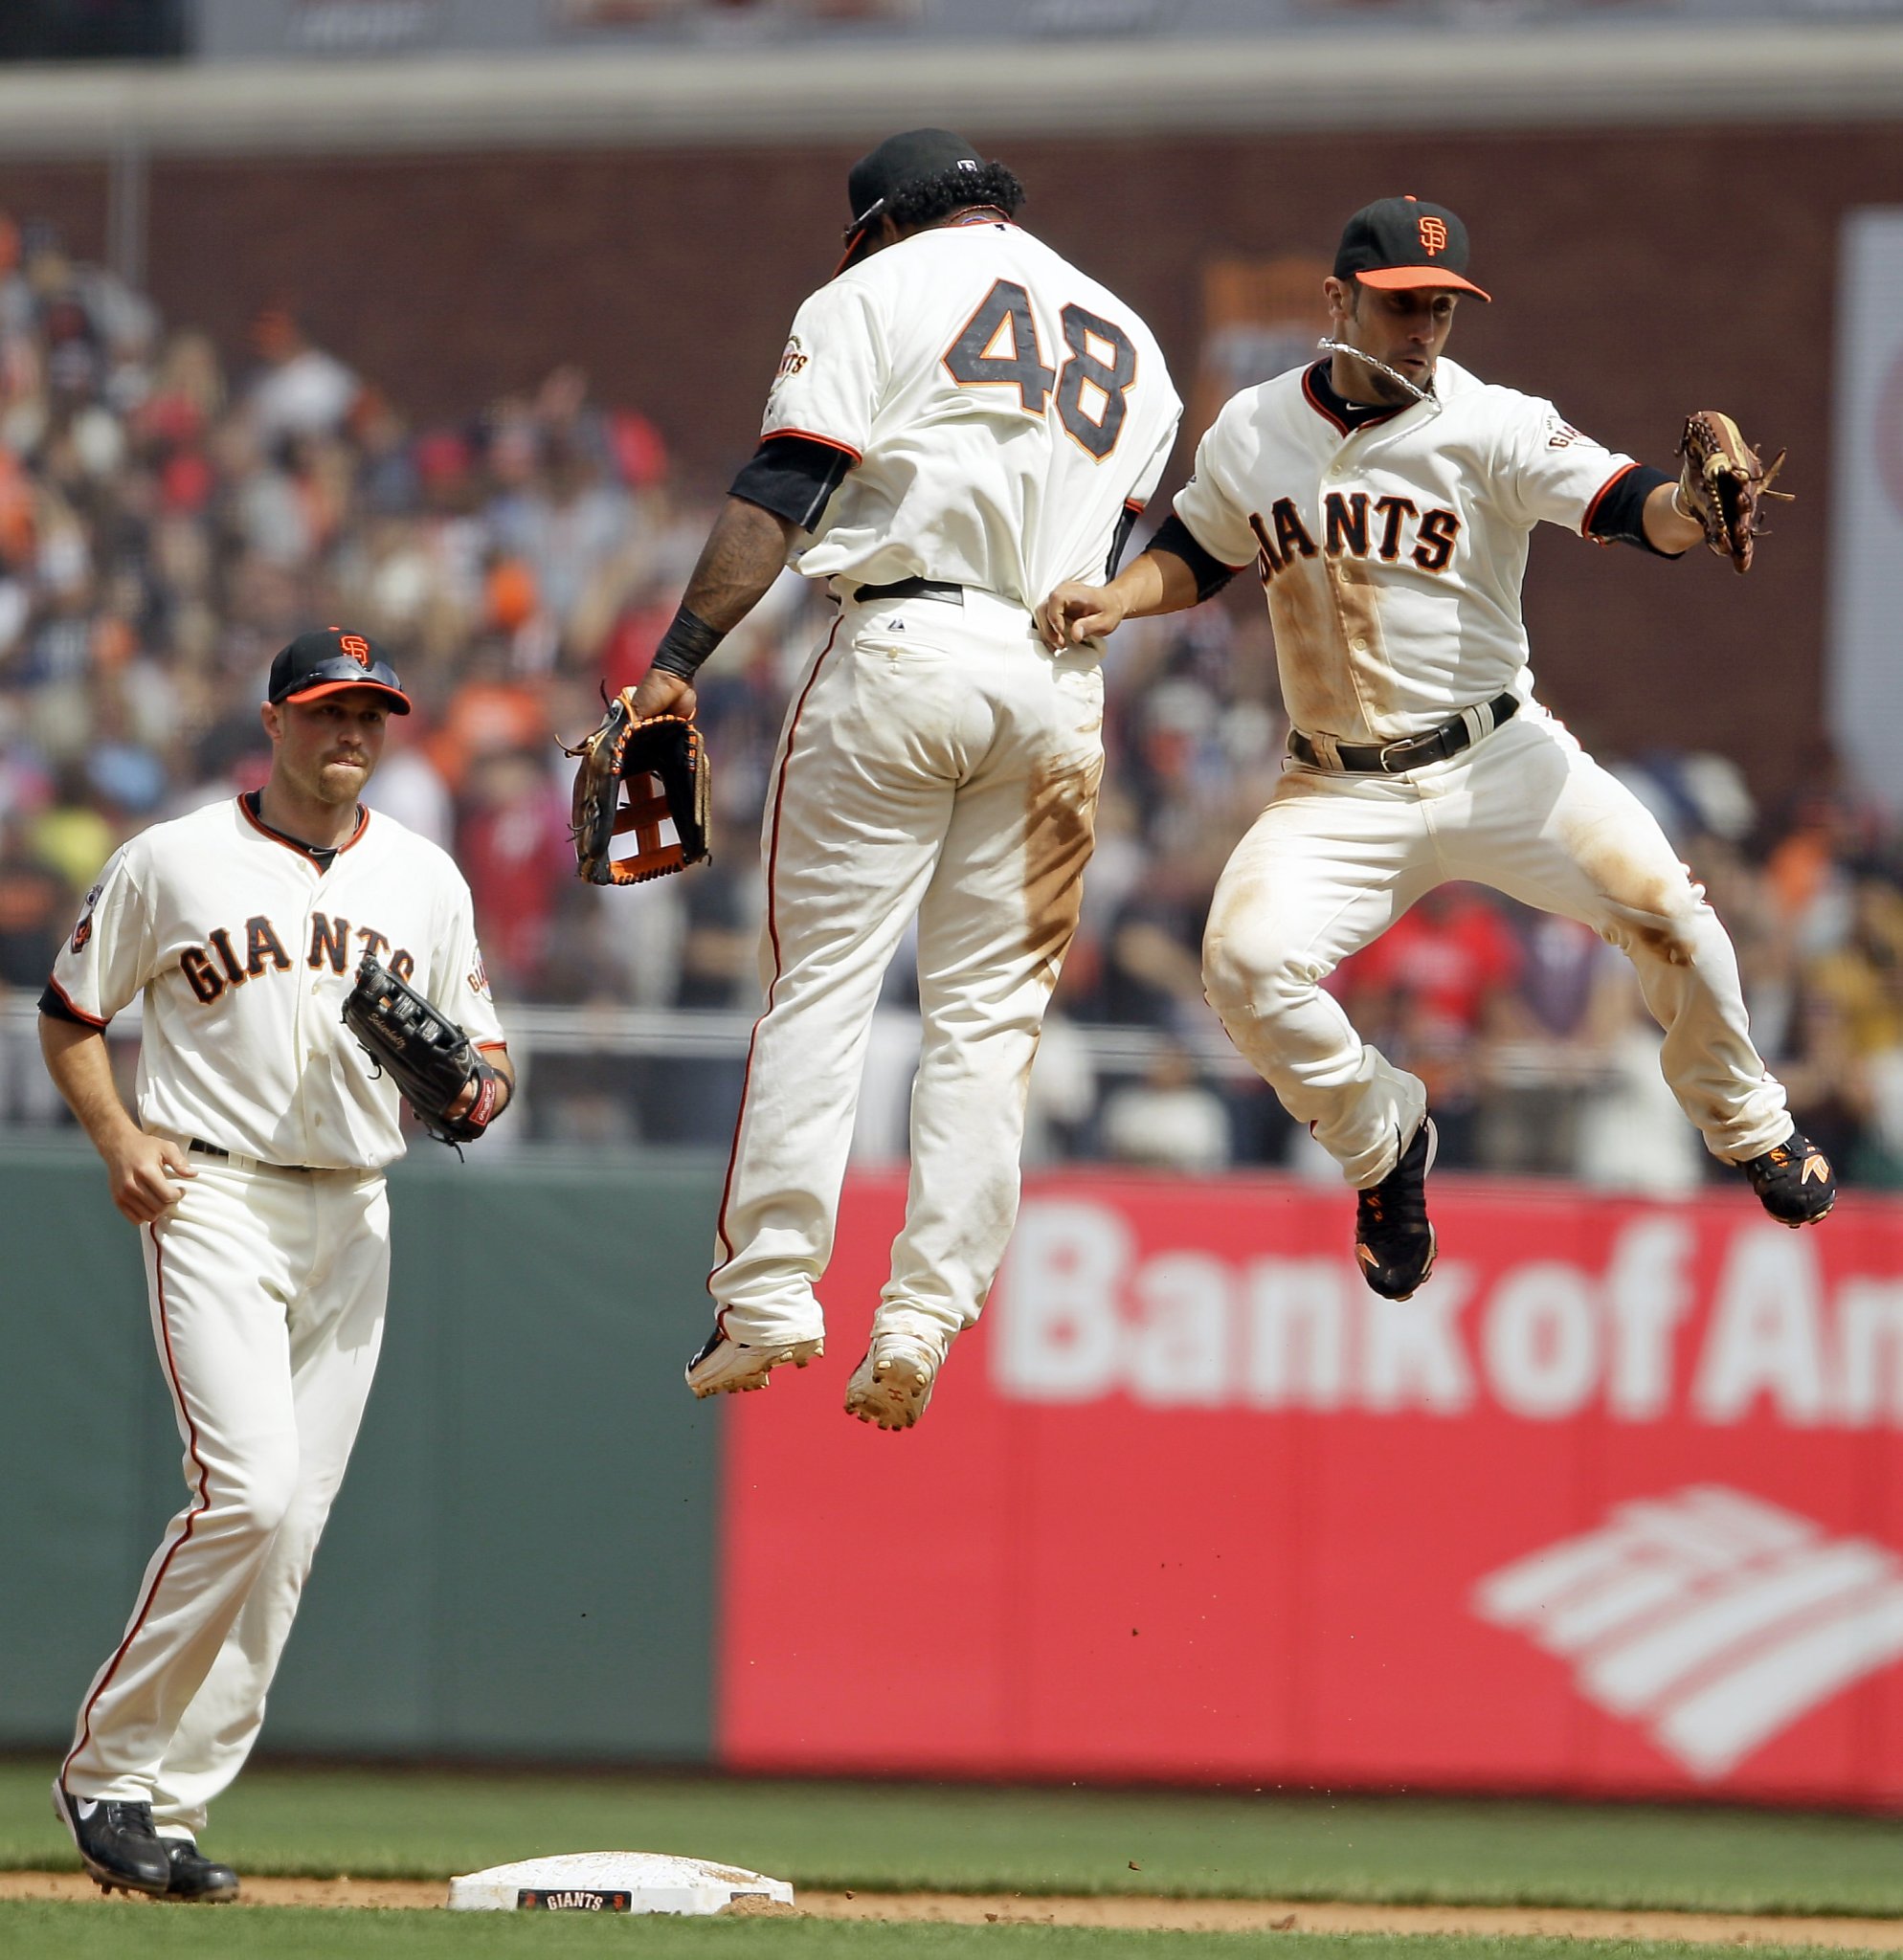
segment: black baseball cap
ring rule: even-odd
[[[270,703],[309,701],[350,688],[370,688],[388,697],[391,713],[409,714],[412,706],[384,650],[366,636],[336,626],[308,631],[296,637],[273,658],[266,698]]]
[[[1444,207],[1404,196],[1380,200],[1356,212],[1345,226],[1332,268],[1336,278],[1357,278],[1362,283],[1383,290],[1429,288],[1459,290],[1488,301],[1491,297],[1464,276],[1468,260],[1468,236],[1462,219]]]
[[[981,170],[984,161],[971,144],[949,130],[927,127],[891,136],[853,166],[848,175],[849,222],[845,229],[845,255],[836,271],[842,271],[862,255],[867,234],[891,198],[907,186],[932,179],[957,167]]]

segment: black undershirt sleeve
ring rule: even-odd
[[[1105,575],[1107,580],[1114,578],[1134,525],[1142,511],[1127,503],[1117,523],[1106,563]]]
[[[818,525],[830,498],[856,460],[843,451],[816,440],[789,435],[764,440],[729,486],[731,495],[764,509],[809,532]]]
[[[40,995],[37,1003],[39,1011],[53,1017],[79,1026],[89,1026],[93,1025],[72,1010],[55,988],[49,983]]]
[[[1621,542],[1667,558],[1678,558],[1682,553],[1660,552],[1644,533],[1644,506],[1653,488],[1674,480],[1668,473],[1638,463],[1624,472],[1601,497],[1589,518],[1587,535],[1605,542]]]
[[[1203,547],[1178,515],[1173,511],[1159,527],[1147,547],[1150,551],[1162,551],[1177,557],[1188,566],[1197,582],[1198,602],[1206,600],[1221,590],[1234,577],[1238,568],[1226,566]]]

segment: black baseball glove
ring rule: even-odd
[[[702,734],[690,721],[677,715],[633,716],[627,690],[609,703],[601,724],[567,753],[579,759],[571,808],[571,829],[580,878],[597,884],[629,884],[666,875],[708,858],[709,768]],[[611,852],[614,837],[634,831],[636,851],[617,858]],[[672,822],[676,841],[663,841],[662,819]]]
[[[498,1109],[500,1074],[477,1053],[463,1030],[416,991],[366,951],[341,1015],[379,1071],[390,1075],[429,1135],[454,1147],[480,1138]],[[477,1090],[466,1110],[453,1117],[448,1113],[473,1082]]]

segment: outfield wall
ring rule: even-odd
[[[1633,1793],[1894,1807],[1903,1803],[1903,1202],[1852,1193],[1822,1231],[1787,1234],[1729,1187],[1690,1203],[1646,1207],[1550,1187],[1435,1180],[1442,1263],[1414,1302],[1383,1303],[1361,1287],[1347,1254],[1348,1194],[1282,1178],[1171,1179],[1077,1172],[1036,1177],[985,1322],[958,1344],[924,1427],[896,1437],[846,1421],[840,1409],[904,1201],[896,1176],[851,1181],[829,1284],[832,1353],[763,1393],[708,1408],[684,1394],[679,1370],[705,1327],[704,1268],[721,1166],[434,1152],[398,1169],[392,1319],[364,1434],[272,1702],[265,1747],[312,1753],[719,1763],[741,1771]],[[0,1747],[56,1748],[182,1487],[170,1414],[149,1349],[135,1236],[112,1213],[91,1157],[0,1152],[10,1367],[0,1381],[0,1459],[13,1501],[0,1516]],[[896,1690],[902,1716],[868,1716]]]
[[[679,1369],[705,1330],[706,1253],[719,1168],[471,1155],[466,1165],[433,1147],[395,1172],[392,1315],[367,1420],[270,1703],[268,1747],[318,1752],[699,1761],[707,1754],[719,1419],[682,1390]],[[62,1742],[92,1671],[113,1648],[165,1519],[184,1502],[179,1443],[152,1348],[136,1234],[112,1210],[91,1153],[0,1150],[0,1281],[10,1362],[0,1378],[0,1467],[10,1498],[0,1522],[0,1748]]]
[[[858,1348],[847,1339],[805,1380],[735,1409],[729,1433],[719,1744],[722,1760],[748,1769],[1134,1781],[1556,1791],[1892,1806],[1903,1802],[1903,1205],[1852,1193],[1824,1229],[1796,1235],[1767,1221],[1742,1187],[1663,1207],[1541,1188],[1435,1180],[1440,1266],[1412,1302],[1383,1303],[1361,1286],[1348,1255],[1348,1194],[1284,1180],[1060,1176],[1034,1180],[984,1322],[956,1348],[924,1427],[907,1437],[841,1428],[836,1399]],[[832,1288],[841,1303],[873,1298],[905,1193],[898,1179],[858,1185],[842,1223]],[[903,1714],[868,1720],[869,1700],[890,1688]]]

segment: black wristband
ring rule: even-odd
[[[725,633],[708,625],[683,604],[680,607],[660,641],[651,663],[652,667],[690,681],[725,637]]]

